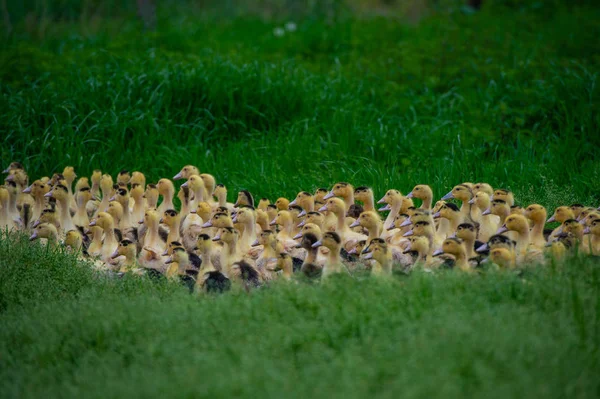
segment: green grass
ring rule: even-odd
[[[600,68],[600,9],[582,1],[573,7],[499,6],[493,2],[480,13],[437,12],[415,24],[402,24],[395,18],[309,15],[297,21],[298,31],[277,38],[272,31],[286,21],[244,17],[213,19],[175,11],[159,14],[156,31],[144,31],[140,22],[117,16],[86,24],[55,17],[42,29],[14,21],[14,32],[2,40],[0,55],[0,158],[4,168],[12,159],[23,162],[34,178],[74,166],[81,177],[96,168],[115,174],[123,168],[145,171],[150,181],[173,176],[184,164],[193,163],[229,187],[231,201],[242,187],[261,197],[289,196],[342,180],[373,187],[379,197],[390,187],[407,192],[417,183],[429,183],[438,198],[462,181],[484,181],[514,190],[518,203],[540,202],[549,208],[574,202],[600,204],[600,127],[598,75]],[[0,389],[1,396],[186,396],[251,397],[364,396],[590,397],[599,395],[600,273],[597,260],[574,259],[566,264],[527,270],[523,276],[489,271],[479,276],[416,274],[390,282],[342,279],[323,286],[281,284],[249,294],[233,293],[220,297],[196,299],[177,286],[136,279],[112,280],[95,274],[66,254],[54,253],[17,237],[0,239]],[[65,15],[78,15],[77,2],[70,2]]]

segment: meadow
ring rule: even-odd
[[[146,29],[133,13],[81,21],[63,14],[33,25],[29,19],[15,20],[10,34],[2,37],[0,60],[0,155],[2,169],[15,159],[23,163],[32,177],[48,175],[72,164],[80,177],[97,168],[114,175],[123,169],[144,171],[151,182],[176,174],[184,164],[193,164],[228,186],[230,201],[241,188],[274,199],[342,181],[373,187],[378,198],[390,187],[406,193],[419,183],[430,184],[438,198],[462,181],[484,181],[513,190],[518,204],[542,203],[551,211],[560,204],[600,205],[600,127],[598,75],[600,68],[600,8],[582,0],[568,7],[557,1],[546,7],[534,2],[493,2],[476,13],[459,7],[429,14],[416,22],[387,15],[358,16],[346,10],[333,15],[307,14],[293,21],[296,29],[285,29],[290,16],[230,15],[218,18],[177,9],[158,9],[155,29]],[[43,248],[19,236],[0,239],[0,393],[4,397],[238,396],[417,397],[594,397],[600,393],[600,270],[597,259],[572,258],[567,263],[528,268],[520,274],[490,270],[478,275],[416,273],[387,282],[363,278],[339,278],[326,285],[278,284],[254,292],[196,298],[177,285],[132,278],[114,280],[95,273],[68,254]]]

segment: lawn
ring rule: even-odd
[[[0,167],[18,159],[35,179],[73,165],[81,177],[98,168],[114,175],[122,169],[145,171],[150,183],[173,175],[190,162],[228,186],[230,201],[241,188],[271,200],[343,181],[372,186],[378,198],[390,187],[409,192],[415,184],[430,183],[437,199],[461,181],[484,181],[514,190],[518,204],[543,203],[548,209],[575,202],[600,205],[600,125],[598,75],[600,71],[600,8],[582,0],[566,9],[559,1],[542,7],[533,2],[491,2],[477,13],[459,7],[430,12],[416,23],[389,14],[358,16],[345,8],[332,16],[310,13],[294,20],[296,30],[284,29],[290,17],[243,15],[220,16],[158,7],[156,28],[148,31],[129,11],[84,23],[65,14],[34,28],[28,19],[14,20],[11,34],[2,38],[0,58]],[[521,274],[490,271],[476,275],[417,273],[388,282],[362,278],[340,278],[323,285],[278,284],[253,292],[197,299],[179,286],[132,278],[117,281],[95,273],[68,254],[32,245],[23,237],[0,238],[0,394],[4,397],[122,397],[126,396],[307,397],[596,397],[600,391],[600,266],[597,259],[575,259],[541,268],[528,268]]]

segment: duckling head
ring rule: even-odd
[[[466,254],[466,249],[463,241],[459,238],[447,238],[443,243],[441,248],[433,254],[434,256],[443,253],[453,255],[454,257],[458,257],[462,255]]]
[[[369,253],[376,247],[386,245],[386,243],[384,239],[380,238],[374,238],[370,240],[369,240],[366,246],[361,253],[361,254],[365,254]]]
[[[117,178],[117,184],[121,185],[125,185],[129,184],[131,179],[131,175],[129,171],[127,170],[121,170],[118,175]]]
[[[97,186],[99,186],[101,182],[103,176],[101,170],[97,169],[95,169],[92,174],[91,179],[92,185]],[[112,187],[112,183],[111,181],[111,185]]]
[[[146,178],[144,174],[138,171],[134,171],[131,175],[129,182],[133,188],[134,185],[140,185],[138,186],[145,187],[146,185]]]
[[[585,206],[577,203],[575,204],[570,205],[571,210],[573,211],[574,217],[576,219],[578,219],[581,213],[585,208]]]
[[[270,246],[275,249],[277,243],[277,239],[274,232],[271,230],[262,230],[257,239],[251,246],[255,247],[261,245],[266,246]]]
[[[547,221],[547,223],[555,222],[564,223],[565,220],[574,218],[574,214],[571,208],[567,206],[561,206],[557,208],[556,209],[552,217],[550,217]]]
[[[503,226],[498,229],[497,234],[503,233],[507,231],[515,231],[521,234],[524,234],[529,231],[529,224],[527,220],[524,215],[518,214],[512,214],[507,217]]]
[[[90,184],[89,183],[89,179],[85,176],[78,179],[76,184],[75,187],[75,191],[78,192],[83,188],[91,188]]]
[[[57,213],[55,209],[51,208],[48,208],[43,210],[38,220],[34,222],[33,228],[34,226],[34,228],[43,223],[48,223],[53,225],[57,228],[61,227],[60,226]],[[1,194],[1,187],[0,189],[0,196]]]
[[[325,202],[325,197],[329,192],[329,190],[325,188],[319,188],[315,191],[314,200],[315,198],[315,202]]]
[[[409,243],[405,249],[405,253],[411,251],[415,251],[421,254],[425,254],[429,252],[430,245],[429,240],[424,236],[420,235],[409,236],[408,239]]]
[[[429,221],[421,220],[413,224],[413,228],[407,232],[402,235],[405,237],[414,236],[429,236],[433,234],[434,230],[432,225]]]
[[[367,202],[372,198],[374,194],[373,191],[370,187],[365,186],[361,186],[354,189],[354,196],[355,200],[357,200],[363,203],[363,204]]]
[[[312,249],[314,244],[319,241],[319,237],[313,234],[309,233],[303,235],[302,239],[300,242],[300,246],[308,251]]]
[[[200,174],[201,179],[203,180],[204,186],[208,195],[212,196],[214,192],[216,184],[216,180],[215,180],[214,176],[211,175],[206,173],[201,173],[203,174]]]
[[[287,210],[289,207],[289,203],[291,202],[287,199],[283,197],[281,197],[276,200],[275,205],[278,211],[279,210]]]
[[[77,176],[72,166],[66,166],[63,171],[62,174],[67,183],[67,184],[71,185]]]
[[[316,224],[318,226],[322,226],[324,221],[324,216],[321,212],[315,211],[311,212],[308,212],[306,216],[297,226],[298,227],[302,227],[307,224],[310,223]]]
[[[510,214],[519,214],[525,216],[526,214],[526,209],[519,205],[514,205],[510,207]]]
[[[293,201],[289,203],[288,207],[293,206],[299,206],[303,209],[307,209],[310,207],[311,203],[314,204],[314,198],[310,193],[305,191],[302,191],[298,193],[296,197]]]
[[[547,217],[547,213],[546,208],[541,205],[537,204],[530,204],[525,210],[525,216],[533,222],[538,223],[544,224]]]
[[[108,174],[104,174],[101,179],[100,182],[100,187],[103,194],[104,195],[109,196],[109,195],[113,189],[114,183],[112,178],[113,177]]]
[[[208,234],[203,234],[199,235],[197,239],[196,248],[195,249],[199,251],[201,254],[205,254],[209,253],[212,248],[212,240]]]
[[[471,223],[466,222],[468,223],[463,223],[457,226],[457,229],[455,233],[455,236],[463,240],[464,241],[475,241],[475,240],[477,236],[477,230],[475,226]]]
[[[13,171],[6,177],[5,181],[11,181],[22,187],[27,185],[28,183],[28,179],[29,179],[27,174],[24,170],[20,169],[17,169]]]
[[[259,201],[259,203],[257,209],[261,210],[266,212],[268,205],[270,205],[270,200],[267,198],[261,198]]]
[[[323,236],[321,240],[318,241],[311,246],[314,248],[322,246],[327,248],[331,251],[336,251],[340,249],[341,245],[341,238],[337,233],[333,232],[326,232]]]
[[[33,197],[37,198],[42,197],[50,191],[50,187],[49,185],[44,183],[40,180],[35,180],[30,186],[23,190],[23,193],[30,193]]]
[[[320,227],[317,225],[313,223],[306,223],[302,228],[300,232],[295,236],[292,238],[297,239],[301,238],[305,235],[308,234],[312,234],[319,238],[321,238],[322,233]]]
[[[480,247],[476,248],[476,252],[484,252],[496,248],[507,248],[514,251],[516,246],[516,242],[508,237],[501,234],[497,234],[490,237],[487,243],[480,246]]]
[[[243,225],[251,225],[256,223],[256,214],[254,208],[247,206],[241,206],[238,210],[235,216],[232,221],[235,223],[239,223]]]
[[[144,193],[143,198],[146,198],[147,201],[149,206],[152,207],[156,206],[156,205],[158,201],[159,194],[158,189],[156,184],[148,184]]]
[[[117,189],[116,188],[115,195],[108,200],[110,201],[115,201],[119,202],[122,206],[129,206],[129,200],[130,198],[129,193],[126,188],[121,188],[121,187]]]
[[[53,239],[55,240],[58,236],[58,233],[56,228],[53,224],[49,223],[41,223],[35,227],[32,234],[29,239],[31,241],[38,239],[38,238]]]
[[[600,236],[600,219],[597,219],[590,222],[589,226],[584,229],[584,234],[591,234],[595,236]]]
[[[579,239],[583,238],[584,230],[584,226],[575,219],[567,219],[562,225],[562,232],[567,233],[571,233],[571,234]]]
[[[370,250],[363,256],[363,259],[373,259],[381,264],[385,263],[388,256],[389,250],[387,244],[383,243],[384,244],[373,244],[369,245]]]
[[[356,241],[352,248],[348,251],[348,254],[353,254],[360,255],[365,248],[367,244],[367,240],[360,240]]]
[[[334,198],[329,198],[325,204],[318,210],[321,212],[328,211],[334,213],[338,217],[341,213],[345,215],[346,211],[345,204],[343,200],[341,198],[333,197]]]
[[[366,211],[362,212],[356,221],[351,224],[350,227],[362,226],[368,229],[378,226],[380,222],[379,214],[373,211]]]
[[[123,214],[124,210],[122,205],[117,201],[112,200],[114,201],[110,201],[108,206],[105,211],[107,213],[111,216],[112,216],[114,223],[119,223],[123,216]]]
[[[384,203],[390,205],[395,201],[399,199],[401,199],[402,196],[399,190],[391,189],[386,192],[386,193],[377,203],[381,204]],[[379,211],[389,210],[388,207],[384,207],[378,210],[381,210]]]
[[[278,210],[276,205],[272,204],[271,204],[267,206],[267,211],[266,211],[269,222],[276,218]]]
[[[2,173],[6,173],[5,174],[13,172],[17,170],[24,170],[24,169],[23,165],[19,162],[14,161],[16,162],[11,162],[9,166],[5,169],[4,169]]]
[[[180,172],[173,177],[173,180],[186,179],[187,179],[192,175],[200,175],[200,172],[198,168],[192,165],[185,165],[180,171]]]
[[[175,189],[172,181],[168,179],[164,178],[163,178],[158,181],[156,188],[157,186],[158,192],[159,194],[165,197],[171,197],[174,195]]]
[[[509,207],[514,205],[514,196],[512,192],[512,191],[505,189],[497,189],[493,192],[492,199],[493,200],[503,200],[507,203]]]
[[[172,252],[170,256],[165,262],[165,264],[176,263],[179,265],[184,265],[189,263],[189,257],[184,247],[175,247]]]
[[[202,227],[206,228],[206,227],[229,228],[233,228],[233,222],[230,216],[225,213],[220,212],[214,214],[209,221],[205,223]]]
[[[230,227],[226,227],[221,230],[220,234],[213,238],[213,241],[219,241],[219,240],[227,244],[231,247],[236,245],[239,239],[239,232],[237,229]]]
[[[328,194],[323,197],[324,200],[335,197],[341,197],[346,198],[353,194],[354,190],[353,186],[348,183],[344,182],[339,182],[334,185],[332,189]]]
[[[181,187],[186,187],[190,189],[191,191],[196,192],[199,190],[205,190],[205,186],[204,181],[199,175],[191,175],[187,180]]]
[[[159,214],[155,209],[147,209],[144,214],[144,217],[142,221],[139,221],[139,224],[145,224],[148,228],[158,226],[159,222],[160,219]]]
[[[288,254],[284,252],[282,252],[278,254],[277,259],[275,270],[278,271],[282,270],[288,272],[293,272],[293,262],[292,257]]]
[[[202,218],[203,221],[209,221],[212,215],[211,216],[212,210],[210,205],[208,202],[202,201],[203,202],[199,202],[196,209],[191,212],[195,213]]]
[[[395,218],[393,223],[389,228],[388,226],[388,230],[392,230],[394,229],[412,225],[412,220],[410,216],[406,213],[399,213]]]
[[[407,194],[406,198],[417,198],[422,200],[433,197],[433,193],[431,187],[427,185],[421,184],[420,185],[416,185],[411,192]]]
[[[287,226],[294,222],[291,214],[290,212],[285,210],[280,210],[277,214],[276,218],[270,222],[270,226],[271,225]]]
[[[469,202],[471,204],[475,204],[479,209],[483,210],[487,210],[491,205],[491,201],[490,196],[487,192],[483,191],[478,191],[474,196]]]
[[[458,217],[459,217],[460,213],[460,210],[456,204],[450,203],[445,203],[440,209],[440,211],[436,212],[432,217],[437,218],[441,217],[449,220],[453,220]]]
[[[493,196],[494,191],[491,185],[487,183],[475,183],[473,187],[473,193],[476,194],[481,192],[487,194],[490,199],[492,195]]]
[[[83,244],[83,238],[79,230],[69,230],[66,234],[64,242],[65,247],[69,248],[73,250],[78,250],[82,248]]]
[[[55,199],[58,201],[66,201],[68,198],[68,194],[67,187],[61,184],[56,184],[49,192],[44,195],[46,197],[50,197]]]
[[[461,201],[466,202],[470,201],[473,196],[472,190],[468,185],[463,183],[454,187],[451,191],[441,198],[441,200],[456,199]]]
[[[89,202],[93,198],[90,187],[83,187],[78,190],[77,201],[79,206],[83,206]]]
[[[168,256],[172,254],[174,249],[177,248],[184,248],[182,243],[178,241],[170,241],[167,245],[166,249],[163,253],[162,255],[164,256]]]
[[[491,250],[489,256],[491,261],[502,268],[511,268],[514,266],[515,258],[515,253],[507,248],[499,247],[501,248],[495,248]]]
[[[234,207],[238,207],[243,205],[247,206],[251,206],[254,207],[254,200],[251,194],[248,190],[240,190],[242,191],[238,192],[238,196],[236,201],[234,205]]]
[[[482,215],[486,215],[491,214],[500,216],[501,215],[508,215],[510,212],[510,208],[508,204],[505,200],[501,199],[493,199],[489,208],[483,212],[482,211]]]
[[[126,239],[120,241],[118,246],[114,253],[110,256],[113,260],[119,256],[125,256],[129,260],[135,259],[137,255],[137,248],[134,242]]]
[[[175,210],[173,209],[169,209],[165,211],[164,210],[162,218],[159,221],[159,223],[163,223],[170,227],[174,227],[180,221],[181,217],[179,213]]]
[[[106,212],[99,212],[97,218],[90,222],[89,226],[96,226],[100,227],[106,231],[107,230],[114,229],[114,218],[110,213]],[[121,205],[114,201],[112,202],[118,207]]]

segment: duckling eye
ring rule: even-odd
[[[421,189],[418,187],[414,189],[416,190],[414,191],[418,191]]]

